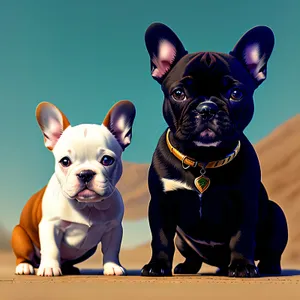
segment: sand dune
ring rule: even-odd
[[[258,143],[255,147],[260,160],[262,172],[262,178],[271,199],[278,203],[283,209],[287,217],[289,229],[289,240],[287,248],[284,255],[284,260],[289,262],[300,263],[300,173],[299,169],[300,165],[300,114],[296,116],[277,128],[267,137]]]
[[[146,217],[147,213],[147,207],[150,197],[148,190],[147,183],[148,170],[149,166],[148,164],[139,164],[127,162],[123,162],[123,175],[119,182],[117,186],[122,195],[125,205],[125,213],[124,218],[129,220],[140,219]]]
[[[10,240],[9,232],[8,234],[7,229],[6,231],[0,223],[0,252],[10,250],[11,248],[10,249],[10,245],[9,238]]]

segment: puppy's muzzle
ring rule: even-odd
[[[85,170],[81,171],[78,175],[77,173],[77,176],[81,182],[86,184],[90,182],[96,173],[90,170]]]
[[[207,120],[207,121],[212,119],[218,111],[218,107],[214,102],[210,101],[206,101],[201,103],[196,107],[196,110],[201,116],[203,120]]]

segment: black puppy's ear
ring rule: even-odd
[[[183,45],[177,36],[170,28],[163,24],[159,23],[153,23],[147,28],[145,35],[145,41],[146,47],[150,56],[152,77],[161,84],[164,78],[171,69],[182,57],[188,53],[185,49]]]
[[[272,31],[269,27],[265,26],[258,26],[251,29],[242,36],[233,49],[230,54],[234,56],[245,65],[248,70],[257,84],[257,86],[261,84],[266,78],[267,72],[267,62],[271,55],[274,45],[274,35]]]

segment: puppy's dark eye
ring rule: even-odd
[[[109,166],[113,164],[115,160],[113,157],[106,155],[104,156],[103,156],[100,162],[101,164],[105,166]]]
[[[237,101],[241,100],[243,96],[243,92],[239,89],[235,88],[236,89],[232,89],[230,95],[230,100]]]
[[[171,95],[174,100],[177,101],[182,101],[186,100],[186,96],[183,90],[184,89],[178,88],[174,90]]]
[[[63,157],[59,162],[63,167],[68,167],[72,164],[71,160],[67,157]]]

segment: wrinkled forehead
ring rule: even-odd
[[[205,73],[205,76],[221,76],[230,73],[230,61],[232,60],[232,56],[221,53],[213,52],[197,52],[184,56],[175,66],[168,77],[168,81],[173,80],[179,80],[184,77],[189,76],[196,78],[203,76]]]
[[[68,127],[63,133],[61,137],[58,141],[53,151],[55,153],[61,151],[65,151],[69,149],[78,152],[85,152],[87,151],[91,153],[94,152],[96,153],[99,149],[106,149],[114,152],[117,156],[121,156],[123,151],[120,145],[116,139],[110,131],[103,125],[86,124],[82,124],[72,127]]]
[[[200,76],[204,74],[207,76],[223,76],[230,72],[230,66],[224,55],[214,52],[199,52],[192,55],[192,56],[186,65],[184,71],[183,76],[190,76],[195,77]]]
[[[234,57],[228,54],[215,52],[199,52],[185,55],[173,68],[164,81],[164,88],[170,91],[175,86],[182,83],[186,87],[194,85],[193,87],[202,92],[215,90],[222,87],[224,83],[224,79],[230,78],[234,79],[238,78],[245,83],[250,83],[249,80],[250,76],[240,62]]]

